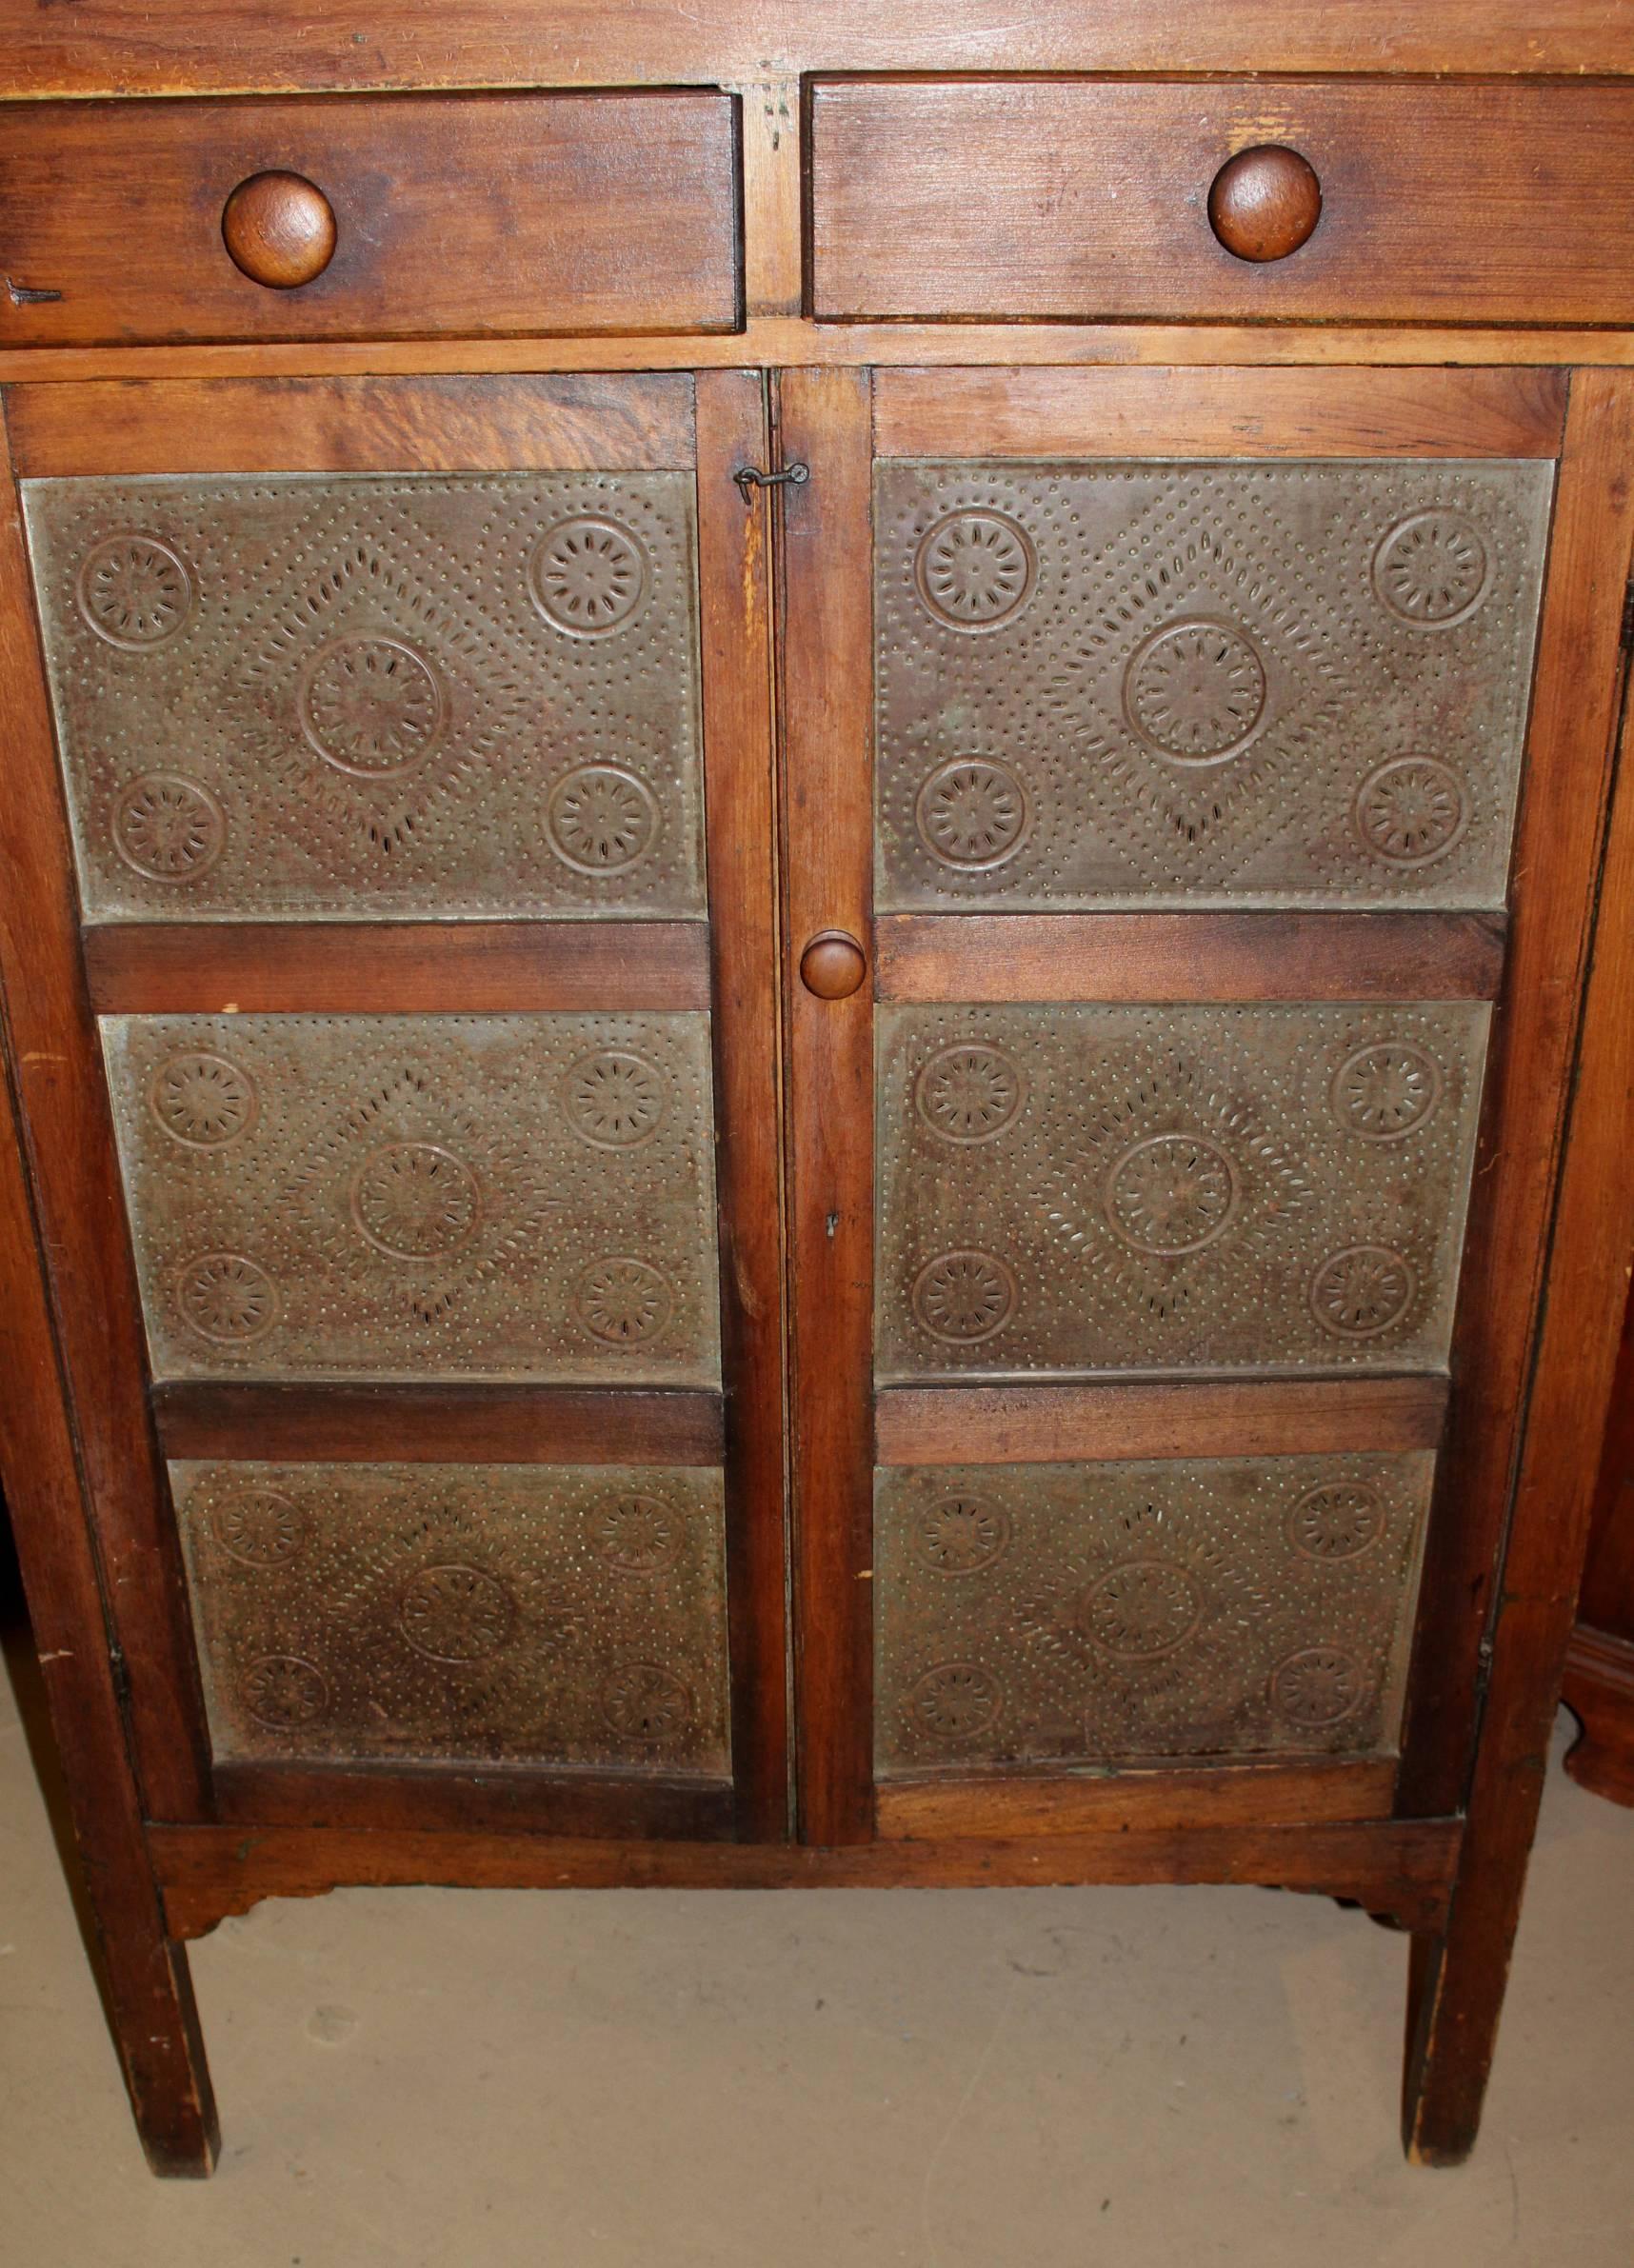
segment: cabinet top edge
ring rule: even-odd
[[[0,99],[714,83],[745,88],[787,82],[808,73],[855,71],[1634,75],[1634,0],[1351,0],[1344,9],[1309,10],[1286,0],[1218,0],[1206,9],[1174,9],[1171,0],[1119,0],[1091,12],[1078,0],[1034,0],[1026,10],[1000,9],[993,0],[893,0],[880,10],[858,10],[854,0],[698,0],[685,11],[653,0],[611,10],[592,0],[395,0],[389,6],[310,0],[204,0],[183,11],[155,10],[149,0],[81,0],[70,10],[30,0],[0,0]]]

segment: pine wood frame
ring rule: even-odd
[[[1569,1620],[1634,1204],[1619,1173],[1634,1074],[1634,949],[1619,913],[1634,889],[1634,790],[1612,765],[1634,505],[1634,343],[1630,332],[803,323],[800,79],[815,70],[1634,73],[1634,53],[1602,9],[1469,0],[1429,12],[1390,0],[1299,13],[1262,0],[1182,12],[1155,0],[1097,11],[1051,0],[997,30],[981,0],[903,0],[871,20],[841,1],[723,0],[660,17],[558,0],[519,16],[508,0],[369,13],[366,49],[349,13],[213,0],[168,54],[134,0],[86,0],[72,24],[0,0],[0,97],[434,86],[718,84],[742,101],[747,318],[738,335],[0,350],[13,470],[258,468],[274,410],[299,465],[368,464],[381,399],[418,465],[558,463],[632,398],[598,373],[674,373],[639,426],[668,463],[684,391],[717,481],[699,486],[712,828],[767,855],[711,866],[716,905],[736,905],[706,971],[691,938],[571,942],[476,925],[430,978],[410,929],[355,958],[369,1005],[425,982],[427,1005],[595,1005],[614,963],[643,1005],[717,999],[721,1106],[750,1135],[726,1171],[732,1395],[632,1398],[626,1421],[682,1459],[728,1452],[746,1506],[732,1532],[740,1788],[731,1808],[656,1804],[641,1824],[594,1789],[547,1835],[479,1783],[457,1799],[408,1782],[209,1770],[160,1452],[309,1437],[356,1446],[409,1423],[424,1454],[590,1455],[607,1436],[580,1397],[330,1395],[187,1388],[149,1400],[91,1026],[95,1008],[347,1005],[294,929],[202,966],[183,935],[78,930],[13,490],[0,486],[0,712],[20,792],[0,803],[0,983],[9,1075],[0,1142],[0,1448],[138,2125],[160,2171],[208,2171],[216,2131],[183,1943],[261,1899],[360,1882],[797,1884],[1250,1880],[1353,1898],[1414,1933],[1405,2133],[1421,2160],[1454,2162],[1474,2141]],[[1561,468],[1514,898],[1507,923],[1394,917],[1337,945],[1327,982],[1391,992],[1430,973],[1460,998],[1504,989],[1445,1446],[1477,1476],[1466,1507],[1443,1507],[1426,1578],[1406,1758],[1392,1792],[1374,1767],[1119,1776],[1084,1803],[1038,1775],[1004,1786],[872,1794],[867,1782],[866,1546],[858,1474],[874,1457],[864,1343],[873,1170],[844,1106],[869,1124],[871,993],[814,1004],[794,974],[803,939],[833,925],[868,939],[867,689],[831,656],[867,649],[868,477],[873,448],[936,443],[1060,447],[1111,453],[1558,455]],[[1017,925],[990,980],[1009,998],[1132,997],[1194,958],[1182,930],[1101,917],[1061,935]],[[1038,1436],[1039,1408],[894,1390],[877,1420],[890,1451]],[[792,1283],[788,1387],[798,1484],[791,1549],[798,1840],[787,1836],[784,1580],[780,1236],[786,1202]],[[871,937],[882,997],[935,997],[968,948],[923,922],[889,921]],[[1245,916],[1210,937],[1217,997],[1257,998],[1305,943]],[[1314,1399],[1277,1413],[1305,1441],[1365,1425],[1432,1439],[1440,1399],[1415,1390],[1378,1407]],[[1049,1403],[1059,1454],[1162,1434],[1168,1387],[1108,1407]],[[800,458],[817,477],[745,510],[728,470]],[[1244,1441],[1271,1438],[1239,1396],[1211,1414]]]

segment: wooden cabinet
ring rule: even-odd
[[[112,6],[45,57],[22,41],[0,104],[0,363],[10,462],[0,545],[0,850],[8,1093],[0,1443],[102,1921],[116,2029],[153,2163],[205,2171],[215,2135],[183,1945],[261,1898],[364,1880],[532,1884],[1258,1881],[1356,1899],[1412,1935],[1406,2139],[1445,2162],[1474,2139],[1590,1481],[1554,1405],[1605,1395],[1634,1199],[1613,1177],[1627,946],[1610,921],[1634,820],[1612,761],[1634,516],[1624,209],[1610,149],[1624,86],[1490,81],[1472,49],[1445,85],[1384,75],[1366,37],[1246,135],[1247,72],[1316,68],[1245,31],[1210,88],[1131,11],[1122,65],[1052,9],[956,62],[906,7],[897,80],[869,31],[789,18],[787,79],[745,93],[737,24],[603,27],[593,94],[566,65],[424,90],[401,64],[358,95],[348,61],[251,101],[216,83],[208,31],[187,94],[141,64]],[[1470,206],[1453,152],[1507,145],[1521,120],[1567,205],[1569,251]],[[109,230],[138,199],[144,241],[118,261]],[[931,197],[959,151],[969,193]]]

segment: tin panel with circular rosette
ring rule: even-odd
[[[891,462],[876,472],[878,905],[883,912],[1210,905],[1496,906],[1504,901],[1553,473],[1546,463],[1021,464]]]
[[[648,472],[76,480],[27,484],[25,503],[84,906],[93,921],[698,913],[704,904],[693,507],[689,475]]]
[[[720,1377],[708,1019],[699,1014],[565,1014],[478,1017],[259,1015],[105,1018],[101,1025],[154,1373],[157,1377],[463,1378],[715,1386]]]
[[[1437,1370],[1447,1358],[1487,1027],[1483,1003],[1164,1006],[881,1005],[878,1012],[879,1241],[877,1358],[879,1379],[1255,1368]]]
[[[170,1468],[195,1614],[214,1751],[219,1757],[334,1761],[479,1759],[727,1777],[728,1770],[722,1477],[711,1469],[174,1462]]]
[[[882,1470],[876,1482],[876,1762],[883,1776],[986,1763],[1389,1753],[1397,1740],[1412,1604],[1434,1459],[1418,1453]]]

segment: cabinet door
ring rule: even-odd
[[[803,1830],[817,1841],[1092,1824],[1098,1818],[1356,1819],[1391,1812],[1410,1697],[1434,1664],[1467,1732],[1475,1624],[1448,1572],[1492,1542],[1504,1487],[1503,1303],[1524,1316],[1534,1260],[1494,1276],[1489,1218],[1466,1243],[1485,1092],[1489,1155],[1556,1109],[1550,1091],[1503,1099],[1487,1071],[1505,973],[1510,863],[1524,777],[1540,829],[1573,749],[1551,706],[1524,763],[1565,391],[1553,373],[885,371],[785,378],[784,444],[812,473],[787,504],[796,1482]],[[1421,1753],[1419,1802],[1447,1774]],[[1445,1431],[1450,1376],[1468,1397]],[[1548,855],[1526,886],[1546,901]]]
[[[174,1599],[145,1609],[191,1625],[206,1722],[205,1806],[232,1817],[518,1823],[580,1833],[782,1836],[786,1808],[779,1345],[759,1325],[778,1309],[768,664],[757,529],[729,476],[765,448],[761,381],[734,371],[702,378],[304,382],[28,389],[10,417],[97,1037],[72,1105],[112,1132],[157,1429],[155,1544],[179,1571]],[[46,1204],[85,1217],[44,1096],[32,1118]],[[127,1641],[139,1723],[163,1653],[133,1628]],[[58,794],[40,746],[28,750],[42,814]]]

